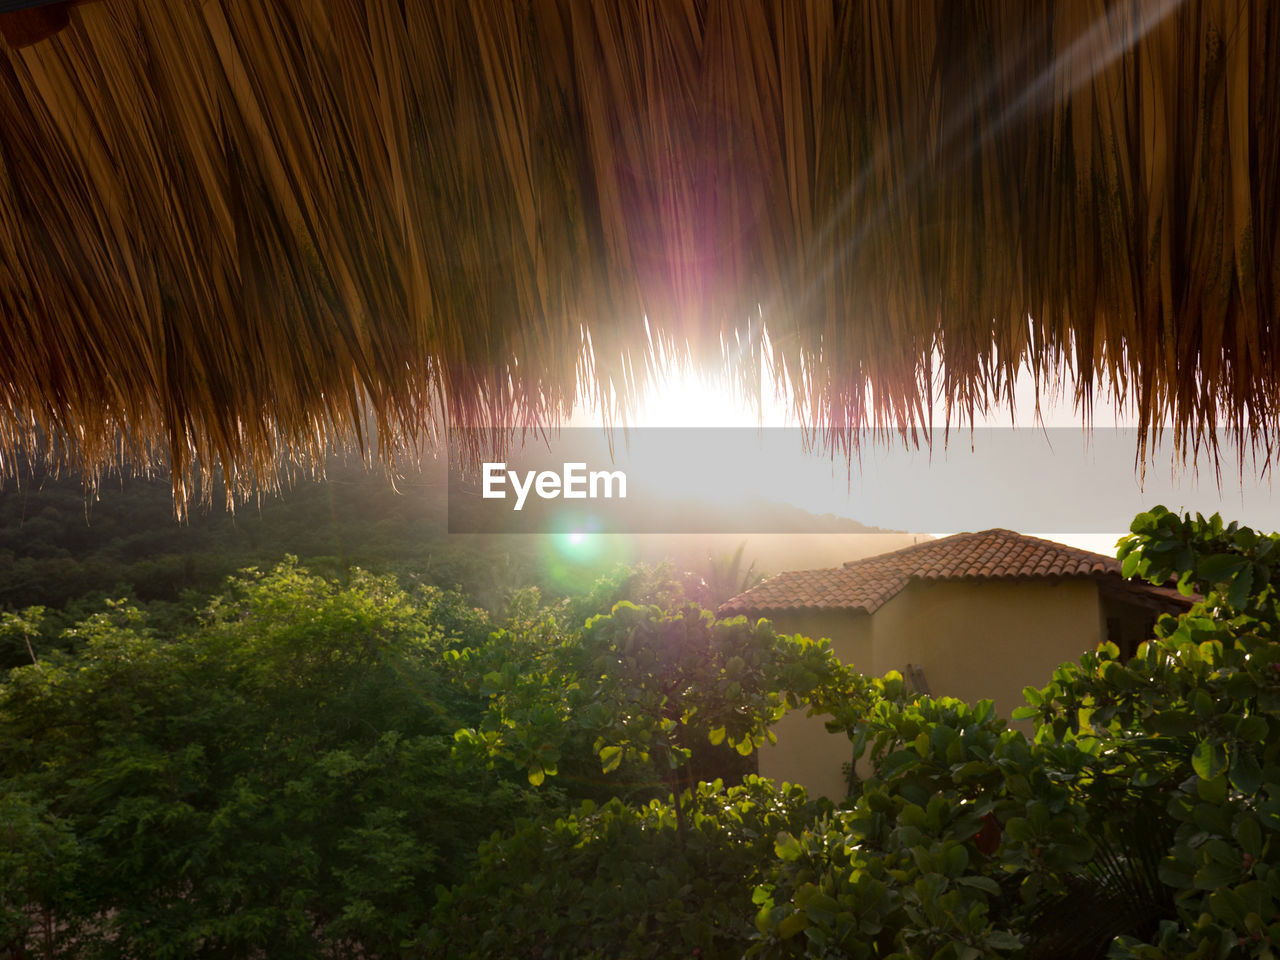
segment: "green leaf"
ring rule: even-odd
[[[1139,680],[1133,673],[1117,661],[1112,660],[1105,663],[1101,670],[1103,681],[1120,690],[1131,690],[1139,686]]]
[[[1138,571],[1139,562],[1142,558],[1142,553],[1139,551],[1134,551],[1129,553],[1124,559],[1122,565],[1122,576],[1126,579],[1134,577]],[[1135,524],[1139,521],[1135,520]]]
[[[1222,839],[1216,838],[1210,838],[1201,849],[1214,861],[1235,869],[1239,867],[1240,859],[1239,854],[1233,846]]]
[[[797,912],[789,915],[780,922],[777,927],[777,935],[782,939],[788,939],[798,934],[808,926],[809,920],[805,913]]]
[[[1192,810],[1192,820],[1203,832],[1225,836],[1230,833],[1232,816],[1230,808],[1220,801],[1195,804]],[[1226,778],[1219,777],[1209,782],[1216,783]]]
[[[1030,821],[1024,817],[1013,817],[1005,823],[1005,833],[1010,840],[1019,843],[1029,843],[1035,838],[1035,832]]]
[[[789,832],[782,831],[777,834],[774,847],[776,855],[784,861],[793,861],[799,858],[803,852],[803,848],[799,841]]]
[[[1245,559],[1237,554],[1227,553],[1220,553],[1205,558],[1196,566],[1196,573],[1199,579],[1211,584],[1221,583],[1229,579],[1248,563]]]
[[[830,896],[820,891],[815,891],[806,901],[804,910],[809,919],[817,923],[830,923],[834,921],[840,911],[840,903]]]
[[[1244,928],[1246,910],[1243,900],[1231,888],[1224,887],[1213,892],[1208,899],[1209,912],[1215,917],[1233,927],[1238,928]]]
[[[947,849],[945,863],[946,874],[953,877],[959,875],[967,868],[969,861],[968,852],[963,845],[957,844]]]
[[[965,876],[956,878],[955,883],[974,888],[979,889],[994,896],[999,896],[1001,892],[999,885],[992,879],[988,877],[979,875]]]
[[[1253,565],[1247,565],[1232,579],[1230,588],[1227,595],[1227,599],[1231,606],[1238,610],[1242,609],[1246,606],[1248,598],[1253,585]]]
[[[1208,780],[1214,778],[1227,767],[1227,756],[1223,744],[1208,740],[1201,740],[1196,746],[1192,755],[1192,766],[1196,773],[1203,779]]]
[[[1187,734],[1196,729],[1198,721],[1186,711],[1178,709],[1168,709],[1156,713],[1152,719],[1152,724],[1156,732],[1164,736],[1179,737]]]
[[[1013,933],[1005,931],[994,931],[986,936],[987,944],[990,948],[1000,950],[1021,950],[1024,945],[1022,939]]]
[[[1176,889],[1188,889],[1194,885],[1194,869],[1187,864],[1179,860],[1166,859],[1160,863],[1157,870],[1159,878],[1163,883]]]
[[[623,758],[623,748],[615,745],[602,747],[599,751],[598,755],[602,763],[602,768],[603,772],[608,773],[618,768]]]
[[[1257,819],[1249,815],[1245,815],[1240,821],[1236,830],[1236,838],[1244,852],[1256,858],[1262,854],[1263,840],[1261,828]]]
[[[1240,868],[1231,866],[1217,861],[1210,861],[1197,870],[1194,877],[1194,885],[1197,889],[1208,890],[1214,890],[1232,883],[1240,876]]]
[[[903,749],[890,754],[882,763],[879,772],[881,777],[888,780],[921,763],[921,756],[913,749]]]
[[[1232,785],[1243,794],[1250,796],[1256,794],[1262,784],[1262,772],[1255,756],[1249,749],[1238,746],[1233,752],[1231,764],[1230,777]]]
[[[766,902],[757,912],[755,918],[755,925],[758,931],[762,934],[768,934],[771,924],[772,915],[777,908]]]
[[[719,745],[724,742],[726,735],[726,728],[722,725],[710,729],[708,733],[709,742],[713,745]]]
[[[1224,803],[1228,792],[1228,785],[1226,776],[1219,775],[1207,780],[1198,780],[1196,784],[1197,793],[1200,799],[1216,807]]]
[[[1260,743],[1265,740],[1269,731],[1269,724],[1265,717],[1254,714],[1240,720],[1236,726],[1235,735],[1241,740]],[[1242,673],[1235,676],[1248,676]]]
[[[1203,689],[1196,689],[1190,698],[1190,702],[1197,717],[1204,718],[1211,717],[1217,710],[1218,704],[1208,691]],[[1183,651],[1185,655],[1190,652],[1190,647]],[[1203,644],[1197,654],[1205,648]]]

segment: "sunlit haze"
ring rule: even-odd
[[[771,382],[762,383],[758,399],[747,397],[724,377],[716,378],[686,367],[674,368],[646,388],[627,426],[638,428],[700,427],[707,428],[797,427],[798,422],[787,398],[778,395]],[[777,480],[763,483],[759,475],[742,477],[738,489],[727,489],[714,479],[672,469],[664,495],[681,499],[707,499],[723,503],[765,498],[797,506],[817,514],[829,513],[860,520],[850,489],[860,467],[854,463],[852,479],[843,460],[834,461],[820,451],[796,449],[794,458],[777,464]],[[1080,417],[1071,402],[1043,391],[1037,420],[1035,384],[1029,376],[1022,377],[1016,386],[1016,407],[1012,421],[1019,429],[1080,426]],[[1120,532],[1080,534],[1036,534],[1086,549],[1112,555]],[[1094,410],[1094,423],[1100,426],[1124,423],[1111,403],[1097,403]],[[586,427],[600,424],[599,410],[586,399],[571,425]],[[978,419],[976,427],[1010,427],[1010,412],[1003,408]],[[935,411],[935,424],[944,422],[941,409]],[[942,536],[960,530],[934,532]]]
[[[803,446],[798,431],[769,439],[770,450],[783,446],[763,464],[726,480],[679,467],[679,458],[672,458],[670,469],[658,471],[661,496],[677,500],[696,500],[727,504],[761,501],[793,505],[816,515],[829,514],[875,524],[859,506],[859,489],[866,489],[890,456],[899,456],[897,438],[871,445],[852,462]],[[1246,492],[1258,503],[1258,491],[1233,489],[1228,482],[1220,492],[1210,478],[1179,477],[1170,492],[1152,493],[1127,463],[1116,475],[1115,464],[1098,462],[1072,397],[1057,385],[1041,386],[1038,409],[1035,382],[1026,374],[1016,382],[1014,411],[1002,406],[977,417],[974,427],[1014,431],[1032,441],[1045,430],[1058,430],[1050,444],[1051,474],[1073,475],[1098,484],[1096,495],[1143,509],[1163,497],[1171,508],[1223,513],[1248,520]],[[627,423],[628,428],[702,428],[696,441],[701,453],[716,440],[705,428],[793,428],[799,425],[787,397],[778,395],[767,373],[757,399],[746,396],[727,380],[672,364],[667,373],[649,383]],[[955,529],[928,528],[931,534],[940,536],[998,524],[1103,554],[1114,555],[1116,541],[1127,531],[1115,529],[1037,532],[1030,524],[985,515],[981,525],[969,521],[957,508]],[[981,445],[971,450],[966,426],[952,432],[945,447],[937,434],[932,452],[920,452],[913,476],[923,479],[945,466],[954,466],[968,458],[988,463]],[[1011,502],[1022,508],[1022,517],[1039,502],[1046,503],[1045,527],[1054,522],[1048,512],[1052,494],[1043,465],[1040,472],[1007,473],[999,477]],[[1133,427],[1135,421],[1128,411],[1119,411],[1100,389],[1092,411],[1093,428]],[[584,402],[571,426],[598,427],[603,417],[590,402]],[[935,407],[933,423],[939,428],[945,420],[942,408]],[[615,443],[635,443],[620,431]],[[912,529],[908,517],[893,525]]]

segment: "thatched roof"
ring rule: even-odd
[[[0,354],[0,458],[32,447],[86,467],[170,457],[180,502],[193,464],[221,465],[240,489],[375,422],[383,456],[434,442],[431,424],[553,423],[574,405],[581,376],[611,403],[632,395],[656,349],[717,364],[725,354],[758,362],[762,327],[809,420],[839,444],[861,425],[919,423],[936,373],[953,416],[1005,397],[1018,369],[1043,375],[1069,364],[1085,398],[1104,374],[1149,425],[1167,417],[1194,438],[1223,422],[1249,436],[1265,429],[1280,408],[1280,3],[1236,0],[920,0],[624,0],[448,0],[405,4],[381,0],[103,0],[58,8],[68,23],[44,37],[0,20]]]

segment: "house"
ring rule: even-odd
[[[1128,657],[1148,635],[1159,614],[1183,612],[1192,602],[1174,589],[1123,578],[1120,563],[1114,558],[1002,529],[950,536],[829,569],[784,572],[725,602],[719,614],[770,618],[781,632],[829,638],[838,658],[863,672],[879,676],[896,669],[919,691],[969,700],[990,699],[1004,716],[1023,703],[1023,687],[1047,684],[1056,666],[1109,639]],[[851,758],[847,737],[826,732],[822,719],[793,711],[774,729],[779,743],[760,752],[760,774],[803,784],[811,790],[837,799],[845,795],[843,765]]]

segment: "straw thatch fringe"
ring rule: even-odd
[[[367,443],[366,414],[384,460],[433,447],[439,424],[552,424],[576,403],[580,376],[612,410],[625,407],[659,355],[718,362],[740,348],[751,371],[766,330],[774,364],[825,441],[845,449],[862,426],[926,424],[936,385],[953,421],[1007,398],[1021,368],[1043,379],[1069,368],[1085,404],[1098,384],[1110,384],[1151,429],[1170,419],[1181,442],[1214,442],[1219,428],[1268,443],[1280,396],[1280,4],[1234,0],[1025,0],[809,2],[798,0],[543,0],[180,2],[105,0],[72,8],[66,29],[20,49],[0,44],[0,460],[36,446],[92,471],[120,461],[169,463],[181,505],[195,466],[224,468],[232,491],[275,479],[282,463],[317,463],[331,442]]]

